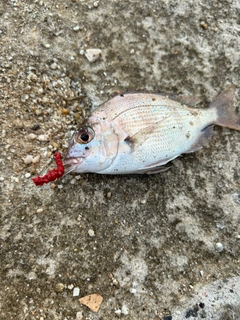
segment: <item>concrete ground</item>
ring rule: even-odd
[[[240,132],[217,127],[209,144],[200,151],[180,157],[172,162],[170,169],[160,174],[149,176],[132,175],[124,176],[107,176],[94,174],[68,175],[51,186],[35,187],[30,178],[53,167],[52,156],[55,151],[65,152],[71,134],[96,106],[122,91],[139,89],[154,92],[171,92],[200,97],[205,105],[219,92],[232,83],[236,85],[235,107],[239,109],[240,85],[240,0],[185,1],[171,0],[98,0],[1,0],[0,5],[0,125],[1,129],[0,174],[0,301],[1,319],[47,319],[106,320],[118,318],[133,320],[159,320],[202,319],[231,320],[240,319],[240,185],[239,178]],[[104,298],[98,312],[93,312],[77,300],[89,294],[99,294]],[[101,56],[92,57],[87,49],[101,49]],[[81,95],[87,96],[83,101]]]

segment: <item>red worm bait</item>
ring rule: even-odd
[[[54,155],[55,161],[57,166],[58,167],[48,171],[48,173],[43,176],[39,176],[31,179],[33,180],[33,181],[36,186],[41,186],[46,183],[48,183],[54,181],[59,178],[63,176],[64,172],[64,167],[62,161],[62,157],[60,153],[58,152],[57,151]]]

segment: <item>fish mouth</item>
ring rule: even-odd
[[[64,166],[66,170],[65,174],[67,174],[75,170],[83,161],[84,157],[66,157],[64,162]]]

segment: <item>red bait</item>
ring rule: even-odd
[[[64,166],[62,162],[62,157],[60,153],[58,152],[57,151],[54,155],[54,158],[57,166],[58,167],[48,171],[48,173],[43,176],[39,176],[31,179],[33,180],[33,181],[36,186],[41,186],[46,183],[48,183],[54,181],[59,178],[63,176],[64,172]]]

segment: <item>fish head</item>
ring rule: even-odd
[[[80,173],[87,172],[100,172],[110,166],[113,160],[116,156],[118,151],[118,138],[111,126],[108,122],[106,118],[100,120],[98,119],[90,118],[86,123],[86,124],[81,127],[77,131],[73,133],[69,143],[69,147],[65,159],[66,172],[76,172]]]

